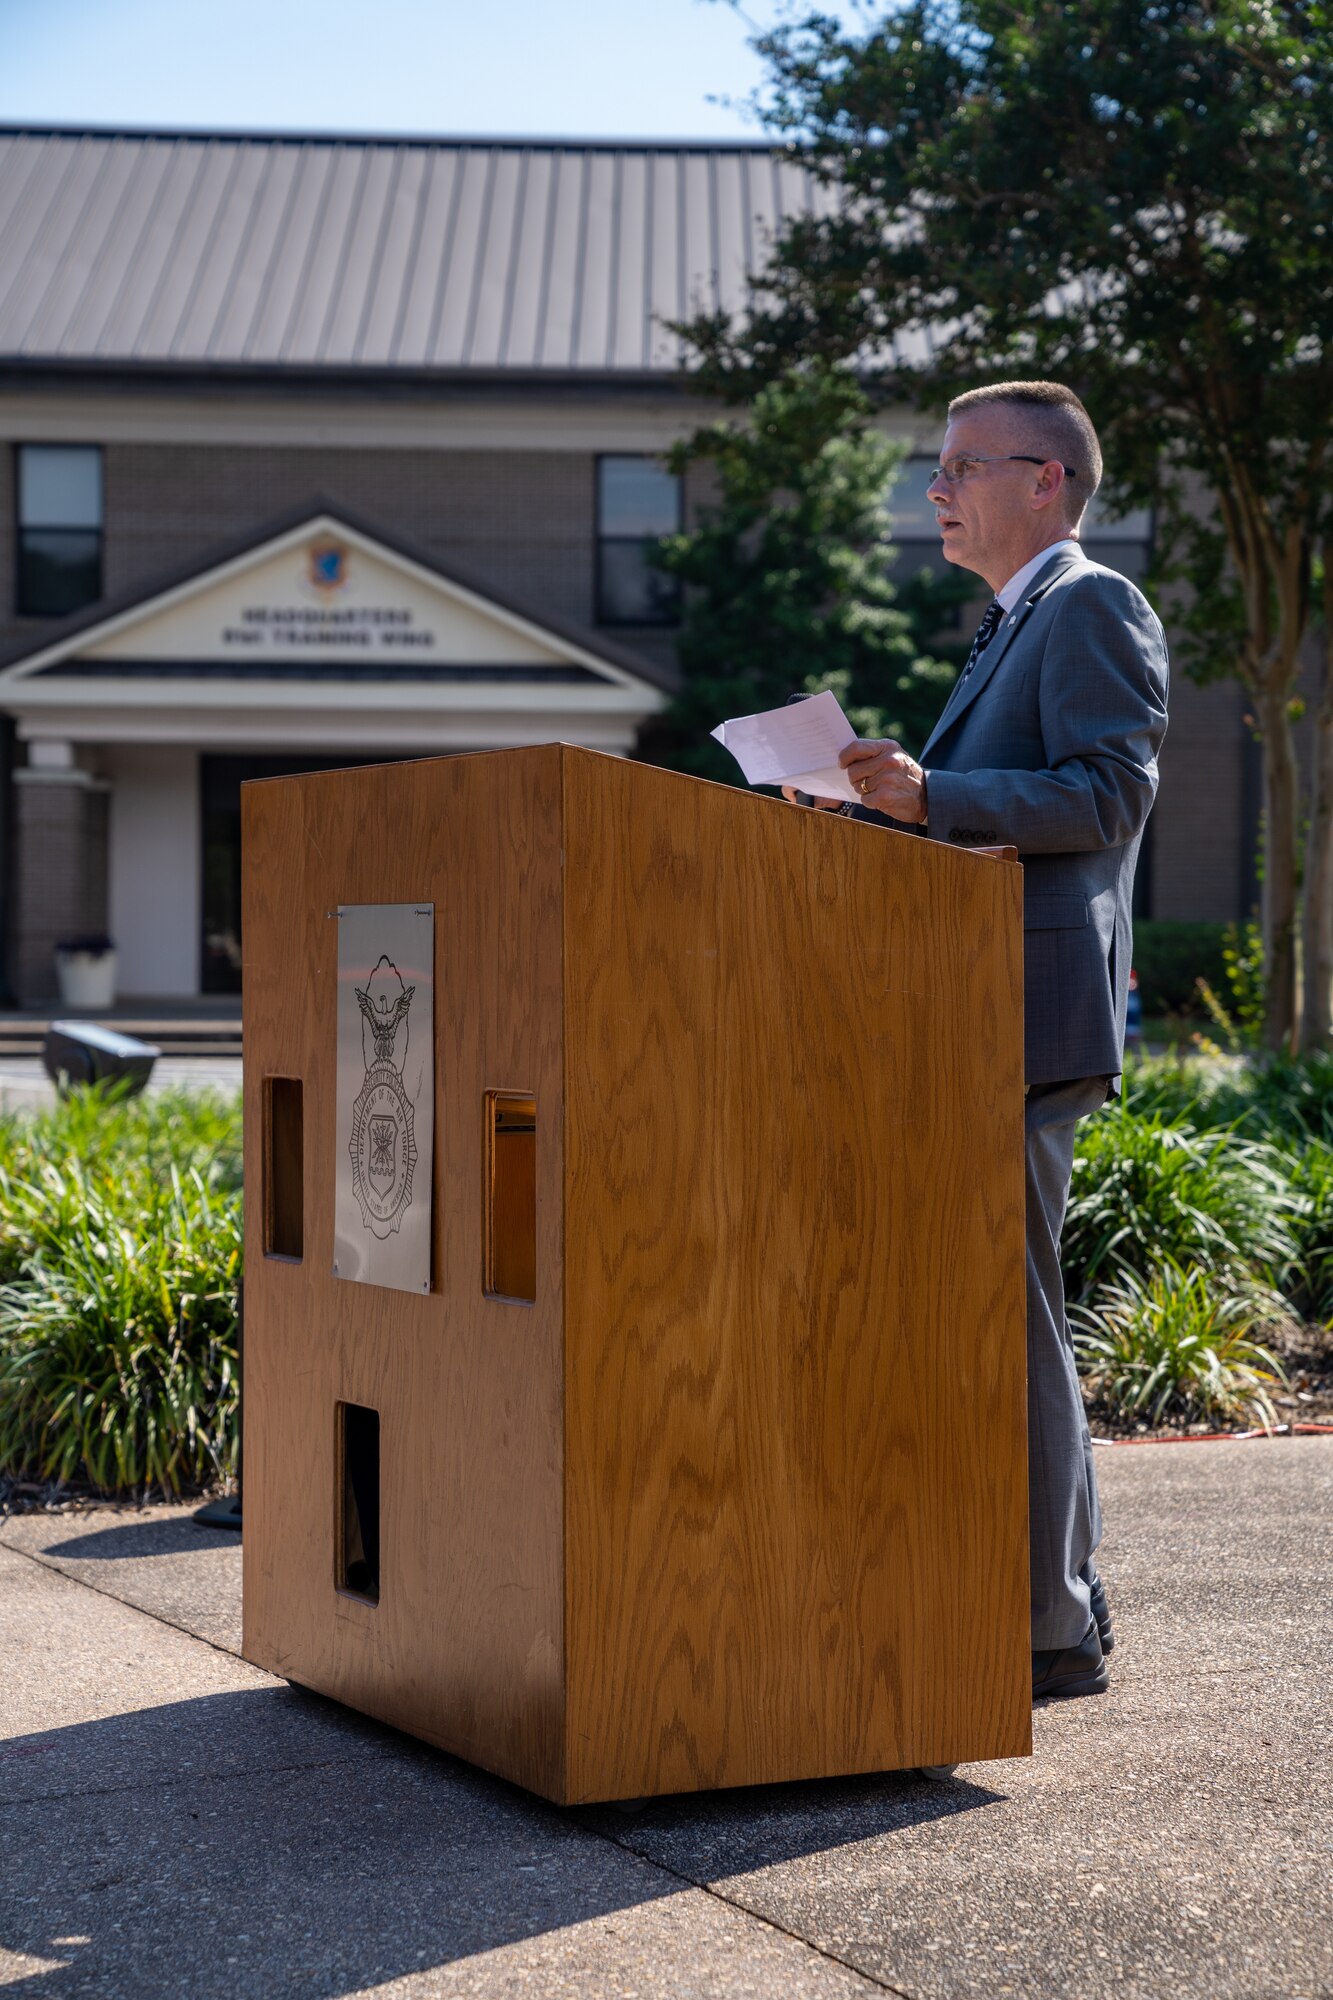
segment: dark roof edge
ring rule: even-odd
[[[35,645],[26,634],[20,648],[0,658],[0,664],[7,668],[122,615],[321,516],[329,516],[399,556],[553,635],[665,692],[674,693],[680,685],[678,674],[597,633],[511,596],[477,574],[440,561],[435,554],[323,494],[315,493],[306,501],[187,562],[59,621],[52,621]]]
[[[545,368],[452,366],[431,368],[387,364],[323,363],[304,360],[202,363],[196,358],[182,359],[88,355],[29,355],[0,351],[0,376],[69,378],[95,375],[125,382],[164,380],[185,385],[269,382],[289,385],[295,376],[328,387],[392,385],[424,389],[502,387],[508,390],[554,388],[690,390],[692,371],[678,366],[649,369],[578,367]]]
[[[302,130],[211,126],[188,127],[117,125],[0,120],[0,136],[188,141],[219,141],[224,143],[305,144],[429,147],[467,149],[623,152],[789,152],[795,149],[773,139],[726,139],[650,137],[641,136],[584,138],[568,135],[512,135],[352,131],[321,129]]]

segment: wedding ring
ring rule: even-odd
[[[862,777],[858,782],[858,787],[863,797],[868,789],[870,781],[868,777]]]

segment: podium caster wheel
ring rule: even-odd
[[[942,1764],[918,1767],[919,1774],[925,1779],[933,1781],[943,1781],[951,1778],[959,1767],[957,1764]]]

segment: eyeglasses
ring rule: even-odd
[[[995,462],[1023,462],[1041,465],[1051,462],[1044,458],[1023,454],[981,456],[969,454],[958,456],[934,468],[928,485],[933,485],[942,478],[953,487],[962,483],[974,467]],[[1067,477],[1074,478],[1078,476],[1075,468],[1064,465],[1062,469]]]

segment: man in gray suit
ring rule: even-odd
[[[1138,849],[1157,786],[1156,754],[1166,727],[1167,651],[1161,623],[1131,581],[1086,559],[1076,538],[1081,517],[1101,478],[1097,433],[1079,399],[1063,385],[1035,381],[975,389],[951,403],[939,467],[929,487],[947,559],[981,575],[995,592],[964,669],[918,762],[893,741],[856,743],[841,758],[869,810],[957,846],[1016,845],[1024,868],[1028,1387],[1034,1697],[1102,1692],[1112,1638],[1107,1603],[1092,1561],[1102,1528],[1093,1458],[1065,1312],[1058,1248],[1071,1178],[1076,1123],[1115,1094],[1122,1062],[1132,941],[1131,896]]]

